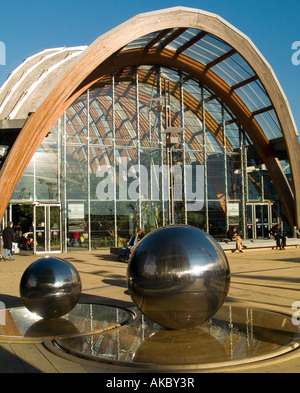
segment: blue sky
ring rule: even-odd
[[[14,70],[23,60],[45,48],[65,46],[89,45],[99,36],[139,13],[177,6],[183,6],[196,8],[215,13],[219,15],[239,29],[251,39],[271,65],[289,101],[299,132],[300,128],[300,65],[296,66],[292,62],[293,49],[292,44],[300,39],[300,0],[249,0],[245,1],[237,0],[154,0],[148,1],[134,0],[13,0],[6,2],[0,0],[0,41],[5,43],[6,59],[5,65],[0,65],[0,86],[4,83],[10,72]]]

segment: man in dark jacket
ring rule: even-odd
[[[9,221],[7,226],[3,231],[3,247],[7,249],[6,253],[3,255],[3,259],[6,260],[6,257],[9,256],[9,260],[13,260],[12,247],[12,243],[15,242],[15,234],[13,228],[12,229],[13,223]]]
[[[273,236],[276,241],[276,248],[278,248],[281,250],[285,250],[286,242],[286,238],[282,233],[280,224],[275,224],[270,230],[271,235]]]

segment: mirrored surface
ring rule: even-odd
[[[167,328],[178,329],[195,327],[212,317],[222,305],[227,295],[230,284],[230,270],[227,257],[217,242],[209,235],[200,229],[186,225],[172,225],[157,229],[146,236],[133,251],[129,262],[127,271],[128,289],[132,299],[141,312],[153,321]]]
[[[37,260],[28,267],[23,274],[20,283],[20,295],[23,302],[27,309],[43,318],[48,319],[58,318],[66,314],[72,310],[77,303],[80,297],[82,287],[80,275],[74,266],[67,261],[59,258],[49,257],[45,257]]]
[[[62,317],[51,320],[46,320],[31,312],[25,307],[18,307],[7,310],[6,315],[6,324],[0,330],[0,336],[11,336],[29,338],[59,337],[68,335],[88,334],[92,332],[98,332],[107,329],[115,328],[129,321],[133,314],[127,310],[110,306],[94,304],[81,304],[79,303],[67,314]]]

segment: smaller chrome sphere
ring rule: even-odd
[[[31,264],[24,272],[20,282],[20,296],[26,308],[30,311],[45,319],[49,319],[58,318],[66,314],[72,310],[78,302],[81,292],[81,280],[78,272],[74,266],[68,262],[58,258],[46,257],[38,260]]]

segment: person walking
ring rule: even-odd
[[[6,261],[6,257],[9,257],[9,260],[15,260],[13,259],[12,248],[13,244],[11,243],[15,242],[15,234],[13,228],[12,229],[13,223],[10,221],[7,226],[3,231],[3,247],[8,250],[3,254],[2,258],[3,256],[4,261]]]

